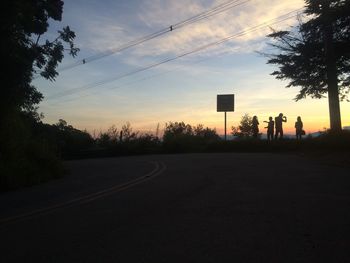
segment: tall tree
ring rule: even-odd
[[[25,184],[37,177],[34,181],[40,181],[40,171],[43,176],[47,176],[51,172],[57,174],[56,168],[53,164],[49,173],[46,169],[49,163],[55,163],[54,152],[47,147],[47,140],[38,136],[33,128],[40,120],[36,110],[38,103],[43,99],[43,95],[32,85],[33,76],[40,76],[53,81],[58,74],[57,67],[66,52],[75,57],[78,51],[74,44],[75,33],[67,26],[62,29],[53,37],[46,34],[50,20],[61,21],[63,9],[63,0],[3,0],[1,4],[0,19],[1,40],[0,45],[2,68],[0,72],[1,79],[0,94],[0,189],[5,185],[16,185]]]
[[[4,0],[1,4],[1,33],[2,37],[1,46],[1,56],[4,66],[1,71],[2,78],[0,106],[0,110],[1,122],[10,113],[17,111],[33,112],[35,109],[35,105],[41,101],[43,97],[31,83],[34,74],[39,74],[43,77],[53,81],[58,74],[56,67],[62,60],[66,48],[71,56],[75,56],[78,51],[73,42],[75,34],[68,26],[59,31],[57,37],[51,40],[47,39],[42,39],[49,26],[49,19],[61,21],[63,9],[63,0]]]
[[[279,69],[271,74],[278,79],[288,79],[290,81],[287,87],[297,86],[302,87],[295,99],[297,101],[308,96],[315,98],[322,98],[328,93],[331,131],[336,132],[342,130],[339,100],[347,99],[350,88],[350,0],[306,0],[305,17],[299,17],[299,25],[289,31],[275,31],[268,36],[276,41],[270,44],[280,51],[278,54],[266,54],[269,58],[268,63],[277,65]]]

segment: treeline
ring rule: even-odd
[[[257,140],[250,136],[236,137],[236,140],[224,141],[217,133],[215,129],[208,128],[200,124],[195,126],[181,122],[168,122],[160,135],[159,126],[154,134],[135,131],[128,122],[119,129],[115,126],[111,126],[107,131],[92,135],[86,131],[82,131],[73,127],[63,120],[59,120],[56,124],[44,124],[38,116],[34,117],[23,113],[19,118],[13,118],[9,136],[3,140],[4,151],[0,151],[0,190],[12,189],[21,186],[37,184],[54,178],[58,178],[65,173],[61,160],[108,157],[128,155],[145,154],[187,153],[194,152],[262,152],[313,151],[350,151],[350,133],[345,131],[335,136],[326,132],[317,138],[310,138],[300,141],[288,139],[271,142],[264,140]]]
[[[226,141],[218,135],[216,129],[208,128],[201,124],[196,125],[192,125],[181,122],[170,122],[166,123],[164,128],[161,132],[158,126],[154,133],[144,133],[134,130],[129,122],[119,128],[114,125],[109,128],[105,131],[97,134],[91,134],[86,131],[82,131],[75,128],[63,120],[59,120],[58,123],[51,125],[40,122],[35,122],[32,130],[36,137],[41,139],[47,149],[54,153],[58,158],[67,160],[71,159],[92,158],[119,156],[125,155],[148,154],[184,153],[199,152],[267,152],[284,151],[307,150],[348,150],[350,145],[350,133],[345,131],[341,134],[332,135],[326,131],[322,132],[319,137],[315,138],[309,137],[299,142],[293,139],[287,139],[271,142],[254,138],[252,134],[245,134],[245,136],[235,136],[233,140]]]
[[[205,127],[201,124],[196,126],[192,126],[183,122],[167,122],[161,137],[159,134],[159,126],[154,133],[141,133],[134,130],[128,122],[119,129],[113,125],[109,129],[94,136],[94,140],[91,136],[88,142],[93,141],[89,148],[82,148],[73,150],[66,148],[62,148],[62,156],[66,159],[103,157],[112,156],[140,154],[173,153],[200,152],[205,151],[210,144],[221,140],[215,129]]]
[[[2,145],[0,153],[0,191],[41,183],[52,179],[61,177],[65,172],[62,164],[62,160],[106,157],[126,155],[163,153],[198,152],[205,151],[209,144],[221,140],[214,129],[206,128],[202,125],[192,126],[183,122],[171,122],[166,125],[161,138],[158,130],[155,134],[135,132],[129,123],[122,126],[119,130],[116,126],[112,126],[106,131],[93,136],[89,133],[75,128],[64,120],[60,119],[56,124],[49,124],[43,123],[37,114],[30,114],[22,112],[18,115],[13,115],[6,129],[2,133]]]

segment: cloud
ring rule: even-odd
[[[281,1],[272,0],[270,1],[250,1],[246,4],[235,7],[217,15],[208,18],[171,32],[171,33],[144,45],[142,49],[137,49],[137,54],[142,55],[177,54],[185,50],[188,51],[203,45],[217,41],[227,36],[234,35],[247,29],[263,23],[269,23],[272,19],[302,7],[303,0]],[[144,7],[142,12],[139,16],[141,20],[151,27],[157,28],[161,27],[170,26],[170,22],[174,22],[186,18],[191,17],[199,13],[207,10],[223,2],[221,1],[214,1],[211,6],[206,6],[197,2],[190,2],[183,0],[173,1],[169,0],[163,1],[152,1],[144,2]],[[249,32],[240,37],[235,38],[233,42],[240,43],[246,43],[264,38],[269,31],[267,24],[265,28],[255,31]],[[283,26],[294,23],[286,21]]]
[[[48,102],[41,104],[47,112],[47,119],[56,121],[59,117],[78,124],[83,128],[101,127],[105,128],[113,124],[122,125],[126,120],[138,127],[155,127],[158,122],[162,123],[173,120],[182,120],[195,124],[199,122],[222,129],[222,115],[216,112],[216,94],[232,92],[237,95],[237,105],[236,112],[229,115],[235,125],[239,121],[239,117],[246,112],[259,115],[261,120],[282,110],[293,120],[297,105],[298,115],[314,117],[319,113],[311,114],[309,104],[295,103],[291,100],[299,90],[284,89],[285,83],[276,80],[269,75],[271,68],[265,65],[266,61],[251,53],[266,48],[266,35],[269,31],[268,26],[224,43],[162,65],[152,70],[148,70],[136,75],[90,89],[62,99],[62,103],[57,105]],[[303,6],[304,0],[279,1],[275,0],[253,0],[217,15],[175,30],[116,55],[63,73],[55,84],[61,90],[82,86],[152,64],[179,55],[267,21]],[[104,8],[113,11],[107,13],[88,8],[80,15],[72,19],[80,26],[77,31],[78,43],[82,49],[81,56],[102,52],[149,34],[205,11],[227,1],[189,0],[154,0],[150,1],[112,1]],[[120,12],[117,8],[114,15],[113,7],[123,2],[132,12]],[[292,19],[274,26],[278,29],[284,29],[296,22]],[[37,83],[42,85],[42,90],[49,93],[52,87],[42,83]],[[85,93],[91,95],[83,97]]]
[[[244,30],[269,21],[281,15],[302,7],[303,5],[303,0],[294,0],[284,1],[274,0],[256,1],[252,0],[244,4],[231,8],[226,11],[180,28],[176,28],[170,32],[131,49],[131,55],[138,57],[151,56],[162,56],[177,55],[195,49],[199,47],[219,40],[228,36],[236,34]],[[82,31],[81,47],[90,49],[99,52],[113,49],[123,44],[163,29],[201,13],[210,10],[214,7],[226,2],[227,1],[213,1],[209,6],[205,1],[171,0],[154,0],[152,1],[141,1],[140,8],[128,19],[122,19],[117,16],[112,16],[90,15],[81,17]],[[200,53],[200,56],[207,55],[213,55],[230,50],[233,52],[232,47],[238,44],[248,44],[255,41],[264,39],[269,30],[267,26],[256,31],[248,32],[242,36],[236,38],[232,41],[222,45],[218,48],[208,49],[208,51]],[[286,21],[278,26],[284,27],[294,23],[290,21]]]
[[[79,45],[81,49],[86,49],[90,50],[94,52],[104,52],[115,48],[121,45],[134,39],[137,36],[132,34],[132,30],[125,24],[119,22],[114,18],[110,17],[106,17],[98,15],[93,15],[93,18],[84,16],[80,17],[81,21],[81,28],[78,36],[80,37],[79,41]]]

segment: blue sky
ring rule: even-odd
[[[286,130],[292,132],[297,115],[302,117],[307,132],[317,131],[329,126],[328,107],[328,99],[316,100],[308,99],[298,102],[292,101],[299,88],[285,89],[286,82],[276,80],[269,74],[276,68],[266,64],[266,58],[256,52],[268,49],[266,34],[270,32],[268,25],[274,18],[303,7],[304,2],[300,0],[256,0],[246,1],[242,0],[237,2],[242,4],[224,12],[175,30],[129,49],[83,65],[61,72],[59,77],[53,82],[38,78],[33,83],[45,96],[39,110],[45,114],[44,122],[55,123],[61,118],[75,127],[93,132],[103,131],[113,125],[120,127],[129,121],[133,128],[142,132],[154,132],[158,123],[163,127],[168,121],[183,121],[195,125],[201,123],[222,132],[223,126],[223,113],[216,113],[216,95],[234,93],[236,97],[236,111],[228,114],[228,126],[237,125],[243,114],[257,115],[261,123],[270,116],[276,116],[282,111],[289,119],[285,126]],[[67,25],[77,34],[76,43],[81,50],[76,58],[66,56],[61,66],[70,65],[87,57],[104,52],[177,23],[228,1],[154,0],[111,1],[107,0],[65,0],[63,21],[59,23],[51,23],[47,38],[53,38],[57,30]],[[139,73],[97,86],[94,83],[110,79],[169,58],[174,57],[257,25],[266,23],[265,27],[232,40]],[[341,103],[343,126],[350,126],[350,103]],[[287,29],[296,23],[295,18],[273,25],[274,29]],[[81,91],[54,99],[56,95],[81,88]]]

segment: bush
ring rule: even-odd
[[[171,122],[166,125],[165,131],[163,137],[163,148],[165,152],[172,152],[176,153],[183,152],[198,152],[205,151],[210,143],[216,142],[220,140],[220,138],[217,134],[215,129],[205,128],[200,124],[195,127],[192,126],[183,122]]]
[[[0,190],[3,191],[11,189],[15,189],[22,186],[27,186],[47,181],[50,179],[57,178],[63,175],[63,167],[54,150],[54,146],[50,144],[47,138],[34,133],[33,126],[37,125],[36,120],[26,115],[15,115],[6,123],[8,124],[7,128],[2,131],[1,135],[4,136],[1,143],[2,147],[0,155]]]

